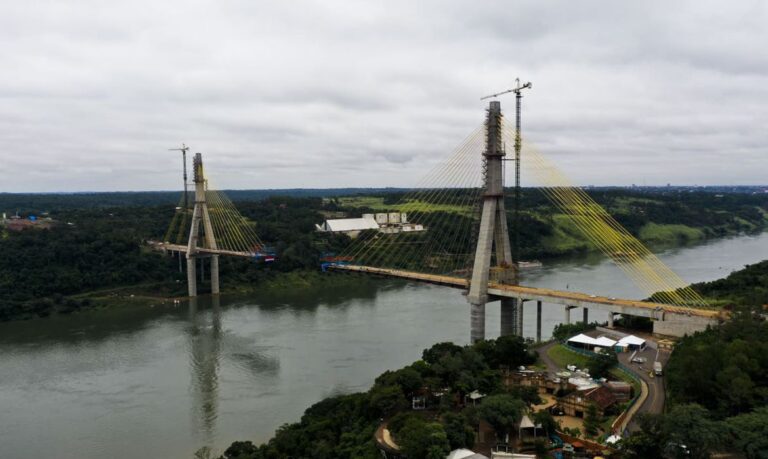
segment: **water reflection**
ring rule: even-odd
[[[220,299],[217,295],[210,298],[211,304],[210,320],[198,311],[199,297],[191,298],[188,305],[189,317],[188,335],[191,376],[191,389],[194,402],[192,406],[196,427],[208,444],[212,443],[215,436],[215,423],[217,418],[218,404],[218,374],[220,365],[221,343],[221,322]]]

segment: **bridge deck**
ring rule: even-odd
[[[198,247],[196,251],[202,254],[235,256],[251,258],[257,255],[253,252],[242,252],[220,249],[213,249]],[[155,250],[168,250],[186,253],[188,249],[186,245],[163,243],[156,243],[149,243]]]
[[[574,306],[578,306],[617,309],[624,311],[642,311],[644,314],[634,314],[650,317],[655,317],[655,312],[660,311],[667,313],[716,319],[722,316],[721,311],[690,308],[665,304],[633,300],[611,298],[575,292],[522,286],[507,285],[489,282],[489,294],[495,296],[519,298],[525,300],[539,300]],[[332,265],[331,268],[337,270],[367,273],[459,288],[467,288],[469,283],[466,279],[447,276],[421,273],[401,270],[355,265]]]

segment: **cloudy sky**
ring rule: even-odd
[[[219,188],[267,188],[413,185],[483,120],[481,96],[508,88],[517,76],[534,83],[524,99],[524,135],[578,184],[763,184],[768,182],[768,9],[762,1],[618,2],[465,1],[177,1],[34,0],[1,2],[0,11],[0,191],[160,190],[177,188],[180,157],[166,150],[184,142],[204,154],[212,183]],[[514,98],[501,98],[511,121]]]

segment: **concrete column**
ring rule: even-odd
[[[614,328],[614,314],[612,311],[608,313],[608,328]]]
[[[194,257],[187,256],[187,267],[188,293],[191,298],[197,296],[196,262]]]
[[[501,300],[500,309],[500,332],[501,336],[513,335],[517,332],[515,328],[517,321],[517,299],[511,298],[506,298]]]
[[[541,342],[541,333],[542,311],[542,301],[537,301],[536,325],[536,338],[537,342]]]
[[[571,306],[565,306],[565,310],[564,321],[565,324],[570,324],[570,314]]]
[[[521,337],[523,336],[524,314],[524,300],[520,299],[518,302],[517,309],[516,314],[517,312],[516,334]]]
[[[589,312],[588,308],[584,307],[583,310],[583,322],[584,324],[588,324],[589,322],[589,317],[588,319]]]
[[[201,271],[200,279],[201,283],[204,283],[205,281],[205,276],[204,261],[204,257],[200,257],[199,259],[200,263],[200,273]]]
[[[219,256],[214,254],[211,258],[210,274],[211,282],[211,292],[214,296],[220,293],[219,276]]]
[[[471,329],[470,338],[470,342],[474,343],[485,339],[485,303],[470,303],[470,325]]]

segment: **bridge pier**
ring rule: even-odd
[[[485,339],[485,304],[483,301],[478,303],[470,303],[470,343],[474,343]]]
[[[609,311],[608,314],[608,325],[607,323],[608,328],[614,328],[614,313],[611,311]]]
[[[517,317],[515,333],[518,336],[523,336],[524,312],[524,300],[519,298],[517,308]]]
[[[194,256],[187,255],[187,271],[188,289],[188,293],[190,297],[197,297],[197,284],[196,261]]]
[[[571,322],[570,318],[571,314],[570,313],[571,309],[577,308],[575,307],[577,306],[572,306],[566,305],[565,308],[564,323],[566,324],[570,324]]]
[[[541,342],[541,334],[542,312],[542,301],[537,301],[536,325],[536,340],[537,342]]]
[[[214,255],[210,257],[211,263],[210,268],[211,290],[212,295],[217,295],[220,293],[219,276],[219,255]]]
[[[584,324],[588,324],[589,322],[588,315],[589,317],[589,310],[587,307],[583,307],[583,322]]]
[[[515,298],[502,298],[500,304],[500,335],[502,336],[513,335],[517,333],[516,327],[517,325],[519,312],[517,306],[518,300]]]

